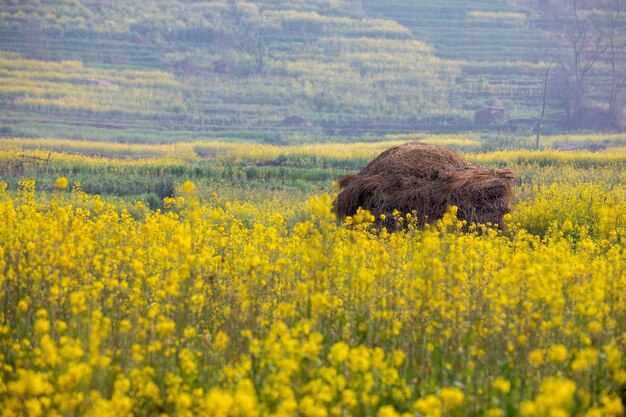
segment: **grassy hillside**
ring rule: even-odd
[[[543,68],[540,46],[548,35],[534,27],[532,9],[511,6],[503,1],[473,1],[447,0],[439,2],[393,0],[384,3],[317,0],[304,2],[286,1],[162,1],[11,0],[3,2],[0,18],[0,134],[7,136],[73,137],[141,141],[193,140],[199,138],[232,138],[279,143],[370,137],[421,130],[454,131],[474,129],[473,112],[487,105],[505,106],[511,120],[501,128],[527,132],[540,112]],[[289,115],[300,115],[309,122],[299,127],[281,123]],[[556,128],[555,106],[549,106],[547,125]]]
[[[436,2],[401,0],[393,0],[391,4],[378,2],[373,0],[364,0],[364,9],[369,15],[396,21],[411,30],[414,36],[435,46],[437,55],[452,59],[474,61],[493,61],[497,62],[534,60],[538,57],[530,46],[545,41],[545,37],[541,32],[530,29],[526,11],[509,5],[505,2],[484,0],[469,1],[455,0]]]
[[[431,44],[437,56],[451,60],[459,66],[460,73],[451,92],[450,100],[454,107],[467,111],[472,111],[488,105],[505,106],[513,119],[533,119],[537,117],[541,106],[543,66],[538,63],[545,58],[536,46],[548,44],[548,36],[544,31],[532,29],[528,16],[529,10],[512,7],[506,3],[486,0],[429,2],[423,1],[395,0],[391,4],[367,0],[363,4],[368,15],[394,20],[411,30],[414,36]]]

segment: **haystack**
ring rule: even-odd
[[[300,115],[290,115],[286,117],[285,117],[280,124],[281,126],[294,127],[310,127],[312,124],[309,120],[304,117]]]
[[[457,217],[468,222],[484,224],[489,222],[502,225],[503,216],[510,211],[514,173],[507,169],[490,169],[472,164],[462,156],[442,146],[432,145],[414,141],[392,148],[382,153],[367,165],[361,172],[343,177],[339,182],[341,189],[335,202],[335,210],[339,220],[355,214],[358,208],[366,209],[376,216],[378,225],[393,231],[397,226],[392,214],[396,210],[403,214],[417,212],[419,224],[433,223],[442,217],[447,207],[453,205],[458,207]],[[380,220],[382,213],[387,219]]]

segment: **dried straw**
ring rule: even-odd
[[[339,181],[341,190],[335,202],[335,210],[340,220],[355,214],[358,208],[366,209],[376,216],[378,225],[393,229],[398,228],[391,214],[397,209],[402,215],[416,211],[420,225],[434,222],[442,217],[447,206],[453,205],[458,207],[457,217],[468,222],[484,224],[489,223],[502,225],[503,214],[509,213],[512,195],[513,172],[507,169],[490,169],[472,164],[462,156],[445,147],[417,142],[410,142],[385,151],[373,160],[358,174],[348,174]],[[386,220],[380,220],[380,214],[385,214]]]

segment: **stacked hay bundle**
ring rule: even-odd
[[[514,173],[507,169],[490,169],[472,164],[460,155],[444,147],[416,142],[410,142],[385,151],[373,160],[359,174],[348,174],[339,181],[341,189],[335,202],[335,210],[339,220],[355,214],[358,208],[366,209],[376,216],[378,225],[393,231],[397,226],[392,214],[396,210],[403,214],[417,212],[419,224],[433,223],[442,217],[447,207],[453,205],[458,207],[457,217],[470,223],[489,223],[502,225],[503,216],[510,211]],[[387,218],[384,220],[379,219],[382,214]]]

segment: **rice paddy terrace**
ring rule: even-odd
[[[540,112],[544,54],[537,47],[548,35],[536,27],[531,9],[498,1],[470,1],[448,0],[437,2],[394,0],[382,3],[366,0],[356,4],[344,1],[236,1],[186,2],[181,1],[111,2],[69,0],[4,1],[0,13],[0,136],[74,137],[148,142],[218,137],[280,143],[360,137],[365,138],[419,130],[458,131],[474,129],[473,111],[488,105],[503,106],[511,120],[500,128],[527,132]],[[557,109],[549,105],[547,124],[556,129]],[[285,123],[288,115],[301,115],[301,123]]]
[[[483,0],[468,2],[453,0],[434,3],[422,1],[396,0],[392,6],[374,1],[366,0],[363,5],[369,15],[396,21],[410,30],[413,35],[433,46],[435,55],[458,64],[460,73],[457,77],[450,93],[450,103],[465,112],[496,103],[511,112],[511,117],[533,119],[537,117],[537,110],[542,96],[542,66],[538,63],[546,58],[538,45],[550,45],[548,34],[544,31],[533,29],[532,13],[527,9],[512,6],[506,3]]]

